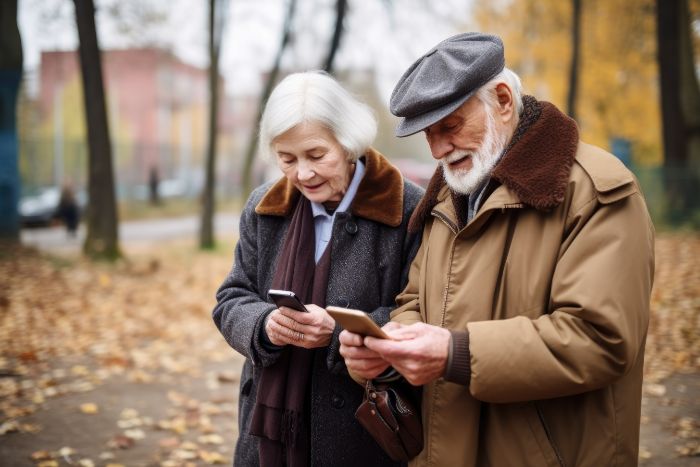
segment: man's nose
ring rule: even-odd
[[[431,150],[432,156],[437,160],[441,159],[452,152],[455,148],[451,142],[449,138],[443,136],[437,135],[432,136],[428,136],[428,143]]]

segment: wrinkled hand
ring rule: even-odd
[[[364,342],[365,346],[390,364],[405,377],[408,382],[414,385],[423,385],[439,378],[444,374],[448,357],[451,334],[447,329],[423,323],[415,323],[408,326],[404,326],[387,332],[392,339],[381,339],[370,337],[365,337]]]
[[[376,352],[367,348],[364,344],[364,336],[353,333],[347,330],[343,330],[340,334],[339,338],[340,342],[340,353],[344,358],[346,366],[353,374],[365,379],[371,379],[376,377],[382,373],[389,367],[389,363],[385,360]],[[385,332],[402,327],[399,323],[391,322],[382,327]]]
[[[335,320],[322,308],[309,303],[306,307],[308,312],[301,312],[285,307],[281,307],[271,312],[266,321],[265,330],[272,344],[279,346],[292,345],[309,349],[327,346],[330,342],[335,326]]]

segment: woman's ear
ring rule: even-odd
[[[495,90],[498,104],[497,108],[497,112],[500,118],[503,123],[508,123],[512,121],[515,115],[515,104],[512,92],[509,86],[505,83],[502,82],[497,84]]]

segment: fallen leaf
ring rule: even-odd
[[[189,450],[194,451],[198,449],[199,449],[198,445],[192,442],[188,441],[187,441],[183,443],[182,442],[181,449],[185,450]]]
[[[20,426],[20,431],[24,433],[36,434],[42,430],[41,426],[37,424],[25,423],[21,423]]]
[[[649,383],[644,385],[645,393],[652,396],[660,397],[666,395],[666,387],[661,384],[657,384]]]
[[[94,403],[84,403],[80,405],[80,409],[82,413],[87,414],[97,414],[99,411],[98,405]]]
[[[220,445],[223,444],[224,440],[220,435],[216,434],[208,434],[210,435],[206,435],[200,436],[198,438],[198,442],[204,444]]]
[[[140,413],[136,410],[131,408],[126,408],[124,409],[123,409],[120,415],[121,420],[122,419],[133,419],[138,417]]]
[[[199,456],[201,460],[202,460],[207,464],[211,465],[220,464],[227,464],[228,460],[221,454],[217,452],[199,451]]]
[[[224,383],[235,383],[239,381],[240,377],[238,373],[230,372],[219,372],[217,376],[218,381]]]
[[[177,449],[172,452],[172,456],[177,459],[180,460],[189,460],[196,459],[198,456],[196,452],[183,449]]]
[[[31,454],[31,459],[35,461],[44,460],[48,460],[53,458],[53,454],[51,452],[44,450],[39,450],[41,451],[36,451]]]
[[[139,440],[144,439],[146,435],[144,431],[140,429],[129,429],[131,430],[126,430],[124,433],[125,436],[134,440]]]
[[[640,446],[639,451],[639,455],[637,456],[641,459],[649,459],[652,457],[652,453],[644,447]]]
[[[86,376],[90,374],[90,373],[87,367],[83,365],[76,365],[71,368],[71,373],[76,376]]]
[[[132,447],[135,443],[134,439],[124,435],[117,435],[107,442],[108,446],[113,449],[128,449]]]
[[[5,422],[0,425],[0,435],[4,435],[8,433],[15,432],[19,431],[20,429],[19,423],[15,420],[10,420]]]

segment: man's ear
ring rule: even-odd
[[[515,104],[512,92],[509,86],[505,83],[502,82],[497,84],[495,90],[498,102],[497,113],[503,123],[511,122],[515,116]]]

